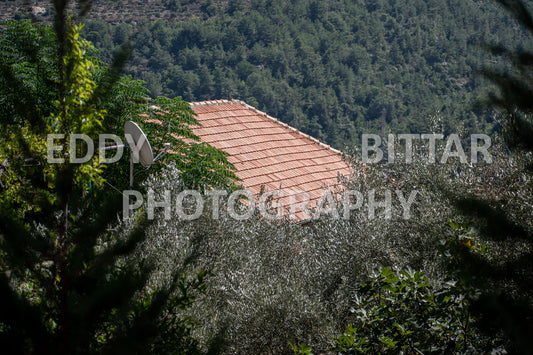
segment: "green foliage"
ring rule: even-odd
[[[533,143],[532,103],[533,89],[532,52],[528,41],[521,49],[508,46],[487,45],[492,54],[498,54],[501,61],[497,66],[484,67],[482,73],[496,85],[497,91],[490,94],[486,104],[499,110],[507,151],[502,160],[498,160],[491,172],[481,178],[489,183],[488,193],[480,194],[470,193],[454,194],[454,201],[460,215],[465,216],[466,225],[451,224],[459,238],[451,242],[451,248],[455,252],[449,254],[451,270],[479,291],[479,296],[472,300],[471,310],[480,320],[479,324],[482,330],[491,336],[505,338],[505,346],[510,352],[525,353],[530,351],[530,342],[533,335],[533,306],[530,301],[533,290],[533,234],[531,201],[533,197],[532,161]],[[527,31],[530,41],[533,34],[533,22],[528,3],[516,0],[500,0],[499,2],[519,23]],[[465,226],[472,231],[472,236],[464,237]]]
[[[60,93],[59,100],[54,100],[57,110],[52,110],[47,127],[51,128],[49,134],[68,132],[84,134],[90,137],[93,141],[97,141],[99,134],[103,133],[103,121],[106,111],[95,107],[93,99],[97,86],[93,76],[96,64],[87,56],[87,51],[92,48],[92,44],[80,37],[82,26],[69,24],[66,34],[66,43],[65,54],[62,59],[60,77]],[[77,184],[84,186],[88,185],[92,181],[100,185],[103,181],[100,176],[102,171],[97,159],[91,159],[89,163],[81,164],[76,171],[74,178]],[[51,164],[46,164],[44,170],[44,175],[54,175],[55,166]],[[67,152],[67,145],[64,144],[59,156],[64,157],[74,152]],[[75,147],[78,153],[82,152],[82,147]],[[44,143],[40,148],[44,152]]]
[[[508,66],[485,66],[480,72],[498,88],[497,93],[491,92],[485,104],[493,108],[503,110],[502,124],[507,145],[512,148],[533,151],[533,120],[531,116],[533,109],[531,98],[533,94],[533,50],[525,48],[509,48],[509,44],[504,45],[488,44],[486,48]],[[522,26],[527,32],[530,46],[533,33],[533,18],[529,9],[523,2],[514,0],[505,1],[501,0],[499,2]]]
[[[383,218],[382,210],[377,212],[377,218],[368,218],[368,199],[346,220],[334,220],[325,216],[304,228],[285,221],[274,222],[261,217],[259,213],[249,220],[239,222],[228,217],[222,200],[218,218],[212,218],[211,200],[205,203],[204,215],[193,221],[185,221],[178,218],[157,222],[150,231],[150,247],[147,254],[157,257],[164,269],[192,259],[190,268],[202,267],[212,271],[204,297],[191,307],[190,314],[205,319],[204,327],[197,332],[202,349],[212,349],[212,343],[223,353],[254,353],[265,351],[271,353],[294,353],[289,341],[302,351],[307,351],[306,343],[319,353],[334,347],[334,337],[346,330],[349,323],[355,324],[353,295],[361,291],[360,285],[369,281],[372,270],[381,265],[390,265],[393,270],[419,270],[417,275],[406,276],[398,273],[391,277],[410,285],[393,295],[384,293],[391,307],[378,308],[392,316],[399,312],[404,323],[414,322],[413,327],[431,353],[430,336],[436,337],[435,344],[450,351],[463,352],[465,344],[470,352],[502,350],[501,336],[494,336],[489,343],[477,331],[473,316],[469,314],[470,290],[448,284],[445,264],[458,255],[455,246],[465,247],[485,256],[488,252],[512,256],[518,248],[507,250],[481,240],[477,229],[471,227],[454,206],[453,197],[446,189],[463,196],[474,193],[495,201],[521,207],[515,210],[517,220],[530,213],[530,184],[519,175],[509,173],[522,165],[510,158],[500,145],[495,144],[492,150],[493,164],[480,164],[469,167],[452,159],[446,164],[427,163],[427,147],[414,146],[414,163],[404,163],[400,145],[396,147],[397,163],[378,165],[362,164],[354,153],[352,162],[354,174],[341,180],[347,188],[365,194],[375,189],[378,202],[383,199],[382,190],[401,190],[405,195],[414,190],[418,191],[409,219],[405,219],[400,205],[394,198],[390,220]],[[174,195],[181,191],[179,172],[170,169],[147,185],[158,193],[170,189]],[[396,327],[387,328],[383,325],[378,330],[387,334],[378,345],[385,347],[409,346],[409,340],[416,336],[408,333],[403,338]],[[414,294],[425,300],[418,309],[409,298]],[[444,147],[437,143],[436,156],[440,157]],[[441,293],[451,297],[445,302],[440,297]],[[513,193],[519,187],[523,193]]]
[[[227,159],[228,154],[221,151],[201,141],[192,131],[192,127],[199,124],[195,117],[195,113],[188,104],[179,97],[172,99],[164,97],[158,97],[150,101],[151,106],[143,108],[141,115],[145,118],[143,125],[147,134],[155,138],[153,146],[158,150],[163,149],[163,143],[170,143],[172,154],[168,154],[167,161],[173,162],[182,173],[182,179],[189,188],[227,188],[231,189],[236,187],[235,182],[239,180],[234,173],[235,169]]]
[[[401,207],[394,206],[391,220],[380,218],[369,219],[366,204],[348,220],[334,220],[326,216],[308,226],[302,226],[286,221],[272,221],[261,216],[259,212],[247,221],[236,221],[227,215],[225,199],[221,198],[218,218],[212,217],[212,200],[205,201],[203,215],[196,220],[188,221],[173,217],[169,220],[159,220],[150,228],[146,254],[158,259],[162,270],[168,270],[177,265],[187,264],[191,269],[204,268],[213,272],[207,281],[206,295],[197,301],[187,313],[205,321],[201,330],[196,331],[202,349],[210,349],[215,342],[222,353],[293,353],[289,340],[303,351],[310,345],[318,354],[334,347],[334,337],[345,329],[350,321],[351,297],[368,278],[371,271],[380,265],[393,265],[398,268],[414,267],[425,270],[435,281],[443,278],[441,260],[437,255],[436,243],[449,228],[449,224],[440,222],[448,211],[434,204],[430,194],[416,203],[410,220],[403,220]],[[358,175],[344,181],[348,187],[364,193],[371,189],[385,189],[388,182],[380,170],[368,167],[365,176],[357,165]],[[153,189],[157,200],[161,200],[164,191],[171,190],[174,197],[183,189],[179,171],[169,167],[160,176],[149,181],[147,188]],[[411,165],[408,170],[415,176],[425,169],[413,170]],[[428,237],[428,230],[435,234]]]
[[[370,281],[364,283],[355,298],[352,311],[356,320],[347,329],[345,333],[336,338],[338,350],[344,353],[397,353],[401,352],[412,353],[455,353],[481,349],[480,339],[471,325],[471,320],[467,308],[467,302],[459,287],[452,281],[445,282],[436,287],[432,286],[423,272],[408,269],[396,272],[386,267],[371,276]]]
[[[97,185],[87,190],[89,175],[126,187],[125,161],[96,172],[91,165],[79,171],[80,180],[69,170],[42,175],[42,135],[52,120],[79,124],[73,111],[90,120],[86,130],[120,133],[124,120],[144,114],[146,130],[157,152],[172,141],[172,165],[154,165],[158,178],[140,169],[136,178],[141,188],[168,189],[178,193],[187,187],[231,186],[231,170],[223,154],[197,141],[189,128],[196,123],[190,107],[180,99],[154,98],[132,77],[118,79],[119,59],[108,71],[99,66],[86,42],[80,42],[60,71],[54,61],[59,50],[54,35],[24,22],[2,27],[2,64],[0,152],[11,159],[8,172],[1,177],[9,188],[0,195],[2,219],[0,223],[2,283],[0,292],[7,306],[0,311],[0,338],[3,344],[28,351],[56,349],[52,343],[68,334],[67,347],[81,341],[89,351],[165,353],[201,350],[231,353],[310,353],[310,346],[323,352],[336,346],[348,352],[491,352],[505,339],[505,351],[528,352],[531,329],[531,209],[530,96],[530,52],[491,48],[512,61],[486,71],[488,79],[500,85],[493,102],[503,108],[506,134],[521,149],[511,154],[494,144],[494,163],[470,167],[456,163],[427,165],[415,146],[415,164],[362,165],[353,154],[354,177],[342,180],[348,188],[362,192],[387,189],[419,192],[408,221],[395,200],[391,220],[368,218],[366,201],[347,221],[324,218],[305,228],[284,221],[273,223],[256,214],[250,221],[237,222],[220,211],[220,218],[211,218],[211,209],[196,221],[158,219],[149,226],[139,213],[134,220],[115,225],[119,199],[107,202],[110,193]],[[178,22],[139,22],[139,31],[133,34],[131,75],[145,79],[154,96],[162,94],[193,100],[239,97],[336,146],[357,142],[359,132],[428,131],[442,133],[486,130],[489,115],[470,105],[487,91],[486,82],[469,77],[485,58],[471,43],[484,41],[523,44],[525,34],[488,3],[454,1],[362,2],[333,1],[230,1],[227,11],[219,2],[205,1],[198,5],[204,13]],[[96,21],[85,26],[87,37],[96,41],[103,59],[110,62],[113,47],[127,43],[134,27]],[[70,186],[76,191],[69,203],[68,219],[57,194]],[[479,292],[448,282],[443,263],[452,265],[453,276]],[[532,21],[518,4],[507,0],[504,4],[527,23]],[[80,326],[65,328],[61,304]],[[191,1],[166,1],[167,7],[188,9]],[[54,292],[72,285],[67,304]],[[61,97],[56,84],[63,75],[66,91]],[[76,101],[76,95],[103,99]],[[490,343],[479,333],[480,328],[493,338]],[[213,270],[210,277],[203,280],[204,269]],[[371,274],[378,265],[392,266]],[[74,110],[60,110],[62,101]],[[194,319],[202,319],[202,327],[195,326]],[[68,224],[67,235],[59,227]]]
[[[509,17],[502,17],[499,9],[490,2],[481,4],[476,1],[424,1],[420,0],[385,2],[376,7],[352,1],[299,1],[255,2],[231,1],[219,4],[216,15],[209,14],[209,1],[198,2],[198,11],[184,12],[181,21],[140,21],[135,25],[121,23],[133,32],[134,49],[128,73],[147,82],[154,95],[180,96],[189,101],[229,98],[241,99],[339,149],[360,144],[360,133],[379,133],[389,130],[400,133],[428,131],[427,117],[438,112],[445,118],[445,134],[462,128],[479,133],[493,129],[492,117],[474,104],[488,89],[487,81],[473,75],[486,59],[486,54],[475,44],[490,41],[520,45],[526,40],[525,32],[512,27]],[[100,20],[87,24],[87,33],[99,33],[93,38],[103,58],[108,58],[123,37],[115,34],[115,26]]]
[[[176,267],[165,281],[157,284],[151,281],[155,261],[135,255],[146,238],[146,231],[151,223],[143,213],[139,214],[127,224],[116,225],[123,205],[122,196],[103,185],[111,176],[118,181],[126,178],[123,169],[117,173],[98,164],[97,158],[82,164],[70,164],[68,157],[68,136],[73,133],[84,133],[95,139],[100,132],[117,132],[129,114],[138,115],[140,106],[130,100],[145,92],[136,81],[129,79],[120,80],[120,73],[126,57],[125,51],[119,52],[110,66],[105,69],[92,55],[92,44],[80,37],[81,26],[70,20],[65,11],[66,2],[56,1],[54,5],[58,15],[53,31],[27,22],[11,22],[2,28],[1,39],[0,72],[2,110],[0,114],[0,157],[8,162],[8,170],[1,175],[6,187],[0,194],[0,340],[3,352],[10,353],[192,353],[198,348],[190,333],[196,324],[182,313],[204,289],[205,271],[192,270],[188,273]],[[55,143],[60,145],[56,158],[67,158],[55,164],[48,161],[46,145],[48,134],[63,134],[67,137]],[[160,105],[165,108],[186,104],[176,99]],[[173,114],[171,122],[183,122]],[[77,152],[84,152],[85,147],[77,146]]]
[[[299,346],[290,340],[289,339],[289,344],[295,355],[311,355],[312,353],[312,347],[304,344],[299,345]]]
[[[76,38],[80,43],[71,52],[78,58],[65,58],[66,61],[79,60],[79,70],[65,63],[65,70],[75,69],[71,74],[79,77],[64,78],[70,82],[63,90],[72,94],[64,99],[71,102],[60,103],[57,99],[59,87],[53,80],[59,78],[58,68],[53,63],[56,49],[51,28],[35,26],[27,22],[8,21],[4,31],[2,44],[5,54],[1,59],[13,68],[13,73],[7,71],[3,77],[6,83],[2,88],[3,116],[7,123],[23,122],[19,115],[31,118],[40,115],[49,116],[56,133],[70,122],[79,125],[72,128],[72,133],[86,133],[94,142],[98,142],[98,133],[113,133],[123,137],[123,125],[126,120],[134,120],[146,131],[156,154],[164,149],[164,143],[171,143],[170,151],[174,154],[168,154],[163,162],[174,161],[184,174],[184,181],[191,187],[234,187],[239,178],[234,174],[235,168],[226,160],[228,155],[200,141],[192,132],[192,127],[198,124],[189,105],[180,98],[169,99],[165,97],[159,97],[149,100],[149,93],[143,82],[127,76],[119,76],[117,70],[126,60],[128,48],[127,44],[115,59],[110,68],[106,68],[101,61],[94,57],[95,51],[91,43],[82,38]],[[101,183],[104,179],[114,186],[125,188],[130,184],[121,172],[129,170],[127,158],[107,167],[98,163],[98,159],[93,159],[81,168],[86,175],[85,183]],[[14,154],[22,148],[12,143],[12,131],[5,129],[1,144],[11,142],[3,147],[4,154]],[[64,118],[59,113],[60,106],[68,103],[72,106]],[[79,121],[71,119],[88,113],[99,115],[97,120],[87,117]],[[137,171],[136,175],[141,181],[148,175],[148,171]],[[157,173],[164,164],[158,163],[151,168],[150,172]],[[74,80],[83,81],[76,87],[71,87]],[[42,154],[45,141],[32,146],[40,146]],[[37,107],[39,112],[28,112],[31,107]],[[105,100],[95,99],[96,95],[105,96]],[[83,148],[78,146],[78,154],[83,155]],[[32,47],[38,47],[37,54],[32,51]],[[87,121],[96,126],[88,126]],[[107,120],[102,121],[103,114]]]
[[[195,354],[199,353],[197,340],[192,336],[192,332],[198,325],[193,318],[183,315],[183,311],[192,305],[200,294],[205,291],[205,283],[204,279],[207,273],[201,270],[194,278],[188,278],[184,273],[176,274],[174,280],[176,292],[171,293],[162,293],[157,290],[146,290],[138,295],[134,301],[130,313],[125,313],[118,311],[112,314],[104,331],[98,334],[99,351],[106,350],[106,344],[110,342],[113,337],[123,337],[123,344],[113,350],[122,353],[141,350],[145,353],[154,354]],[[126,337],[121,332],[135,326],[138,333],[134,339]],[[148,335],[152,336],[149,345],[137,344]],[[137,319],[148,316],[156,317],[156,322],[144,320],[144,324]],[[157,315],[154,305],[165,303]]]

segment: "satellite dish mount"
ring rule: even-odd
[[[130,148],[130,176],[129,189],[133,189],[134,179],[134,163],[140,162],[145,168],[149,168],[154,162],[153,152],[150,144],[146,136],[140,127],[134,121],[127,121],[124,126],[125,137]]]

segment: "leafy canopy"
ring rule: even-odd
[[[147,105],[134,100],[146,92],[138,81],[119,77],[127,55],[126,50],[119,52],[109,68],[94,58],[92,45],[80,36],[81,26],[66,16],[66,2],[55,1],[57,20],[52,30],[25,22],[8,22],[1,28],[0,83],[0,157],[7,167],[1,176],[4,188],[0,192],[0,297],[3,305],[0,310],[0,343],[5,352],[46,353],[149,353],[194,351],[197,343],[189,336],[194,323],[190,319],[181,317],[179,312],[190,305],[203,287],[204,271],[195,272],[192,277],[175,268],[167,282],[154,287],[150,282],[154,262],[148,258],[132,258],[132,253],[140,247],[150,222],[141,212],[131,223],[117,225],[117,217],[122,209],[122,196],[107,188],[105,181],[119,185],[128,178],[118,165],[105,167],[95,158],[81,164],[69,163],[68,135],[82,132],[96,141],[99,133],[119,132],[125,120],[139,117]],[[231,168],[224,155],[209,147],[205,149],[220,159],[190,175],[192,181],[209,185],[230,183],[232,177]],[[191,108],[180,99],[161,99],[157,101],[163,111],[170,110],[164,120],[169,126],[178,125],[194,140],[186,123],[195,124]],[[65,135],[54,143],[60,146],[56,158],[66,158],[54,165],[46,157],[47,134]],[[74,148],[82,157],[86,147],[80,144]],[[181,155],[175,154],[172,159],[185,161]],[[222,179],[216,174],[221,171],[227,175]]]

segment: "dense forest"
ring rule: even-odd
[[[97,10],[88,19],[83,33],[101,52],[100,57],[109,63],[115,50],[130,40],[134,48],[126,72],[135,78],[144,80],[152,95],[180,96],[189,101],[216,99],[240,99],[340,149],[359,144],[361,133],[392,133],[427,132],[437,128],[445,133],[460,132],[488,132],[494,128],[495,119],[478,105],[488,90],[487,82],[475,74],[489,62],[483,45],[489,43],[505,44],[512,47],[527,45],[528,38],[519,26],[513,25],[509,16],[501,12],[495,3],[481,0],[339,1],[246,1],[242,0],[214,1],[167,0],[162,2],[152,1],[147,3],[98,1],[92,6]]]
[[[472,0],[424,1],[420,0],[402,1],[232,1],[221,3],[210,1],[200,3],[189,1],[168,1],[167,8],[178,13],[189,13],[189,17],[180,21],[169,19],[112,24],[97,19],[86,24],[85,34],[101,51],[102,58],[109,61],[115,48],[131,38],[134,50],[127,71],[135,78],[144,80],[153,95],[181,96],[188,101],[229,98],[238,98],[340,149],[358,143],[361,133],[414,132],[428,132],[436,121],[442,122],[444,133],[462,131],[485,132],[492,129],[493,119],[476,105],[487,91],[487,83],[474,74],[486,64],[487,54],[481,46],[485,43],[504,43],[511,46],[525,44],[525,32],[510,22],[492,2]]]

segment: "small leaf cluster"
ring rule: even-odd
[[[352,311],[355,318],[352,324],[348,326],[345,332],[336,338],[337,350],[346,353],[396,353],[400,352],[413,353],[454,353],[472,350],[475,345],[479,345],[480,339],[471,325],[471,318],[467,311],[466,299],[457,283],[452,281],[443,282],[437,286],[432,286],[424,272],[408,269],[397,271],[385,266],[372,275],[369,281],[361,285],[359,293],[355,296]]]

